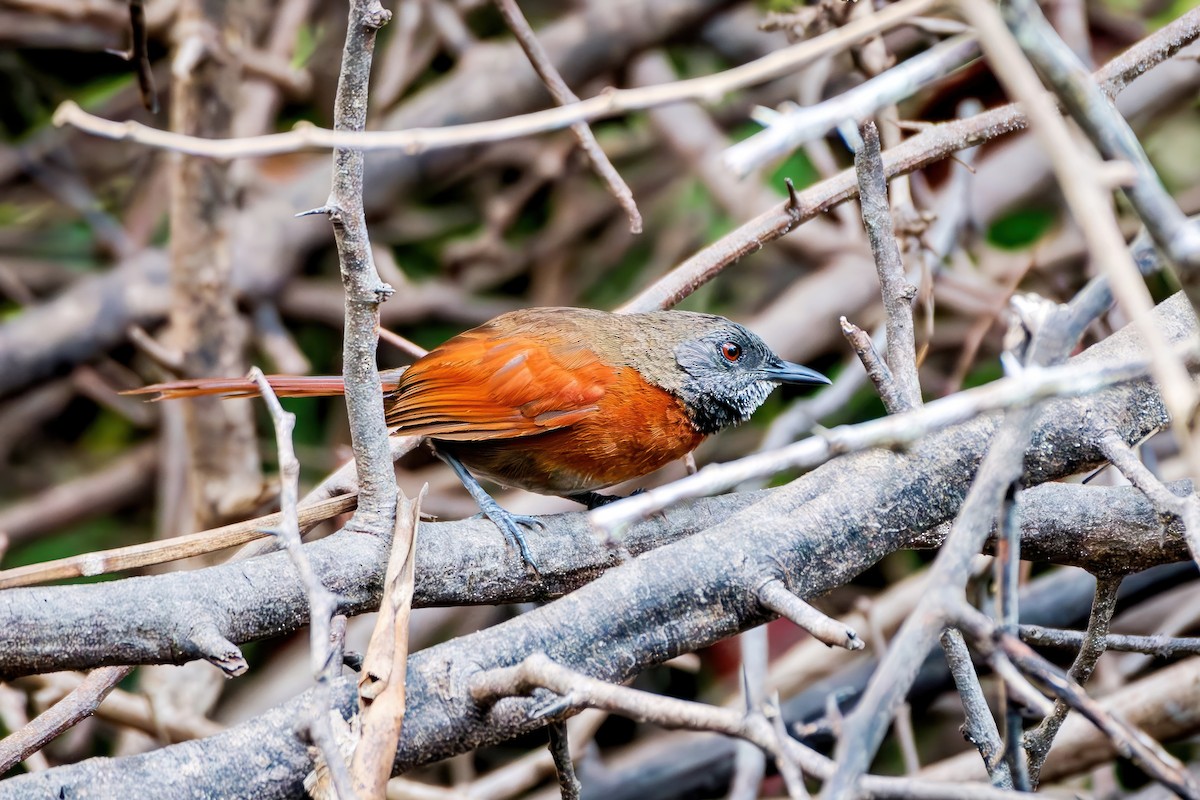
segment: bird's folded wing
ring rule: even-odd
[[[519,336],[496,337],[485,330],[468,332],[446,342],[406,372],[388,412],[388,422],[398,433],[464,441],[530,436],[569,426],[598,411],[598,403],[617,376],[617,368],[603,363],[596,353],[579,341],[560,341],[547,345],[545,340]]]

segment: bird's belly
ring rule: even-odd
[[[546,494],[567,495],[599,490],[650,473],[692,451],[705,438],[694,427],[681,404],[664,392],[665,398],[655,398],[659,402],[627,405],[620,413],[605,413],[606,408],[574,425],[537,435],[503,439],[467,441],[437,441],[438,448],[457,458],[474,474],[505,486]]]

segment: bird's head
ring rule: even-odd
[[[636,350],[626,349],[625,354],[646,378],[682,399],[698,432],[709,434],[746,421],[778,384],[829,384],[829,379],[813,369],[782,360],[758,336],[731,320],[715,315],[678,311],[629,314],[622,325],[636,325],[637,335],[625,339],[638,344]]]

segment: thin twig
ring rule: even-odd
[[[1200,654],[1200,637],[1178,637],[1159,635],[1109,634],[1105,638],[1105,651],[1140,653],[1163,659]],[[1031,645],[1045,647],[1080,649],[1088,640],[1090,635],[1082,631],[1051,628],[1036,625],[1026,624],[1020,626],[1019,633],[1022,640]]]
[[[825,615],[791,592],[781,579],[770,579],[759,588],[757,594],[759,601],[767,608],[788,619],[827,645],[841,647],[851,650],[861,649],[865,646],[863,641],[853,629]]]
[[[825,101],[811,105],[790,107],[782,113],[772,113],[764,130],[727,149],[723,157],[725,165],[738,177],[745,177],[755,170],[777,159],[784,157],[805,143],[826,135],[845,120],[862,120],[872,116],[881,109],[927,89],[933,82],[958,70],[980,56],[979,45],[973,36],[962,35],[938,44],[857,86]]]
[[[110,666],[96,669],[89,673],[82,683],[60,701],[38,716],[23,728],[0,740],[0,775],[4,774],[14,766],[40,750],[48,743],[94,712],[104,698],[116,685],[133,671],[133,666]]]
[[[341,658],[334,659],[335,649],[331,635],[331,622],[337,611],[336,597],[322,583],[303,548],[299,525],[298,504],[298,487],[300,466],[294,452],[291,435],[295,425],[295,415],[285,411],[262,371],[254,367],[248,376],[257,385],[275,427],[280,475],[280,493],[281,519],[279,525],[271,531],[280,539],[305,589],[310,608],[310,662],[316,682],[308,723],[314,743],[320,751],[338,794],[344,800],[351,800],[356,797],[353,780],[335,740],[329,713],[332,707],[332,683],[341,673]]]
[[[881,155],[878,130],[873,122],[868,121],[860,127],[861,145],[855,151],[855,168],[859,183],[862,217],[874,258],[882,293],[886,319],[886,341],[887,361],[901,406],[888,409],[890,413],[899,413],[921,406],[921,393],[917,368],[912,306],[917,290],[907,279],[896,238]]]
[[[1013,789],[1009,765],[1004,758],[1004,745],[982,689],[969,652],[960,631],[954,628],[947,628],[942,632],[941,641],[954,682],[964,707],[965,721],[961,729],[964,738],[978,750],[994,786],[1003,789]]]
[[[129,0],[129,8],[131,28],[131,55],[135,64],[139,88],[143,104],[152,114],[158,114],[159,107],[152,67],[149,56],[144,4],[144,0]]]
[[[993,580],[996,587],[996,606],[997,628],[1005,634],[1016,635],[1019,627],[1020,564],[1021,556],[1021,533],[1016,513],[1017,497],[1017,486],[1013,484],[1006,495],[999,517]],[[1022,791],[1031,791],[1030,766],[1026,751],[1022,744],[1023,720],[1021,709],[1014,707],[1005,692],[1002,696],[1004,720],[1004,739],[1003,756],[1013,788]]]
[[[1099,658],[1106,649],[1109,625],[1116,606],[1121,580],[1120,575],[1098,577],[1087,628],[1075,659],[1068,672],[1069,678],[1081,686],[1086,684],[1092,673]],[[1029,756],[1029,768],[1032,779],[1036,784],[1040,770],[1059,730],[1065,720],[1070,707],[1066,700],[1061,698],[1056,702],[1054,712],[1025,736],[1024,748]],[[1007,630],[1006,635],[1013,635]]]
[[[766,684],[769,656],[769,641],[767,625],[760,625],[742,632],[737,638],[741,665],[740,673],[742,693],[742,704],[746,714],[763,713],[766,703]],[[736,743],[733,761],[733,774],[726,800],[758,800],[766,768],[765,752],[751,743],[743,740]]]
[[[564,106],[579,102],[579,98],[569,87],[536,37],[515,0],[495,0],[496,6],[541,79],[559,106]],[[571,125],[571,129],[597,174],[629,217],[631,233],[638,234],[643,231],[643,222],[632,193],[629,187],[606,156],[586,122],[577,122]]]
[[[552,755],[560,788],[562,800],[579,800],[581,789],[581,785],[575,774],[570,752],[570,748],[565,723],[560,721],[552,721],[547,726],[549,741],[549,750]]]
[[[611,91],[577,103],[506,119],[430,129],[415,128],[399,131],[368,131],[339,124],[332,130],[307,125],[285,133],[219,140],[190,137],[154,129],[132,122],[112,122],[87,113],[72,101],[66,101],[54,112],[55,125],[70,124],[91,134],[199,156],[225,159],[266,156],[317,148],[341,148],[358,150],[400,149],[412,155],[432,150],[501,141],[568,127],[576,122],[589,121],[669,103],[691,100],[716,102],[732,91],[783,76],[822,56],[897,25],[934,7],[941,0],[901,0],[876,14],[855,21],[815,39],[784,48],[748,64],[708,76],[657,86]]]

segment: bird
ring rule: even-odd
[[[480,477],[502,486],[566,497],[593,508],[619,498],[598,492],[652,472],[690,453],[708,436],[746,421],[778,384],[829,384],[831,380],[811,368],[783,360],[749,329],[720,315],[674,310],[621,314],[581,308],[545,307],[511,311],[445,341],[405,369],[382,372],[387,425],[393,434],[425,437],[439,457],[453,469],[481,508],[536,573],[538,564],[530,552],[522,528],[541,525],[535,518],[508,513],[481,487]],[[132,391],[165,399],[205,395],[252,396],[259,392],[249,379],[206,378],[155,384]],[[280,397],[343,394],[342,377],[275,375],[267,380]]]

